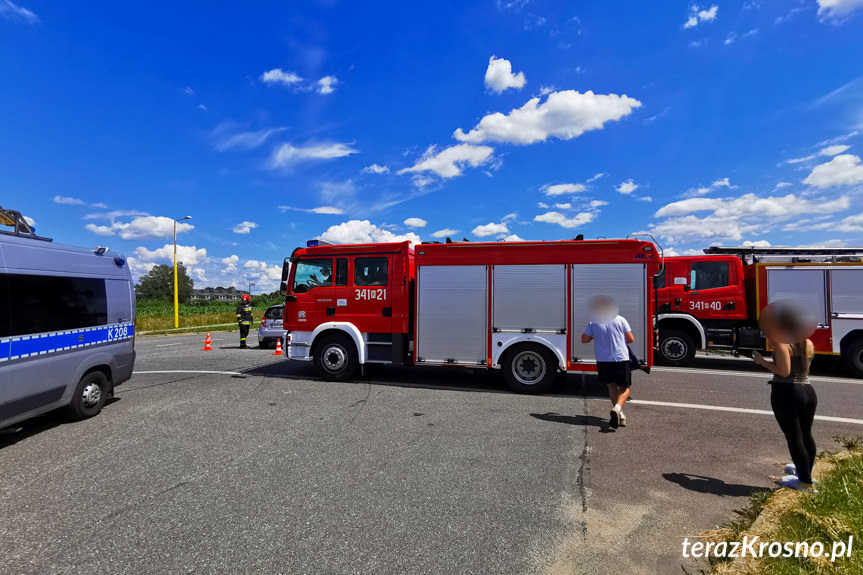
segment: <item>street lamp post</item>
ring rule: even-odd
[[[249,282],[249,288],[248,292],[251,299],[251,288],[257,284],[253,282]]]
[[[173,246],[174,250],[173,265],[173,276],[174,284],[173,288],[174,300],[174,327],[179,328],[178,299],[178,285],[177,262],[177,229],[176,231],[177,222],[185,220],[191,219],[191,216],[186,216],[182,218],[174,220],[173,231]]]

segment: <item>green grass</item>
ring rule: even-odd
[[[834,469],[821,480],[817,486],[820,493],[802,498],[800,506],[786,512],[779,521],[778,532],[772,539],[777,541],[814,542],[818,541],[824,544],[829,552],[834,542],[847,542],[851,535],[854,539],[851,558],[838,559],[834,564],[827,561],[815,561],[805,558],[767,558],[762,561],[763,575],[790,575],[807,574],[856,575],[863,574],[863,453],[855,453],[850,457],[838,460]]]
[[[238,302],[191,302],[178,305],[178,312],[180,328],[187,328],[236,322],[235,310]],[[137,310],[136,331],[168,331],[174,328],[173,318],[174,310],[172,302],[155,300],[138,300],[136,304]],[[265,296],[255,296],[252,301],[254,322],[259,322],[265,310],[271,305],[283,303],[280,298],[269,298]]]

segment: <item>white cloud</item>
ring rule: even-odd
[[[161,238],[173,236],[174,220],[170,218],[161,216],[139,216],[127,223],[115,221],[106,226],[87,224],[84,228],[100,236],[111,236],[116,235],[125,240]],[[193,225],[177,221],[176,228],[178,234],[194,229]]]
[[[516,221],[518,217],[518,213],[517,212],[513,212],[505,215],[501,220],[503,222]]]
[[[114,211],[94,213],[91,213],[84,216],[84,220],[92,220],[105,219],[113,221],[117,218],[123,217],[140,216],[148,216],[148,213],[136,210],[114,210]]]
[[[243,221],[232,228],[232,232],[239,234],[250,234],[251,230],[260,227],[257,223],[249,221]]]
[[[10,0],[0,0],[0,15],[10,21],[20,21],[32,25],[34,25],[40,22],[39,17],[32,11],[22,6],[16,4]]]
[[[208,110],[206,106],[202,104],[200,104],[197,106],[199,110],[206,111]]]
[[[505,223],[490,223],[485,225],[481,225],[474,228],[471,233],[479,237],[484,237],[503,234],[509,234],[510,231]]]
[[[570,203],[557,203],[553,206],[557,209],[559,209],[568,210],[572,208],[572,204]]]
[[[594,200],[589,203],[590,207],[596,209],[602,206],[608,205],[608,201],[598,200]]]
[[[513,75],[511,62],[505,59],[492,56],[489,61],[489,64],[485,76],[485,87],[496,93],[501,93],[510,88],[521,89],[526,83],[526,79],[523,71]]]
[[[446,228],[437,231],[432,234],[432,237],[437,238],[442,238],[454,235],[454,234],[459,233],[457,229]]]
[[[56,203],[66,205],[85,205],[84,201],[80,199],[72,197],[68,197],[56,195],[52,200]]]
[[[685,29],[694,28],[701,22],[708,22],[716,19],[718,11],[718,5],[713,5],[708,9],[702,9],[695,5],[691,5],[689,15],[683,26]]]
[[[751,37],[759,33],[759,29],[755,28],[750,30],[747,32],[742,34],[738,34],[734,32],[729,33],[724,41],[724,45],[729,45],[741,40]]]
[[[544,214],[538,215],[534,218],[534,221],[557,224],[568,229],[578,227],[587,224],[594,220],[597,214],[590,212],[581,212],[570,218],[559,212],[552,211]]]
[[[587,183],[591,183],[602,178],[606,176],[607,174],[601,172],[596,174],[587,180]]]
[[[731,189],[736,189],[737,186],[732,185],[728,177],[717,180],[715,180],[710,186],[697,188],[688,190],[684,195],[686,197],[698,197],[703,196],[718,189],[723,187]]]
[[[863,184],[863,165],[861,165],[861,158],[857,156],[849,154],[836,155],[830,162],[816,166],[809,175],[802,181],[806,184],[820,188],[824,188],[841,185],[848,185]]]
[[[325,160],[345,157],[358,152],[346,143],[329,142],[327,143],[313,144],[305,146],[296,147],[290,144],[282,144],[273,154],[270,161],[271,168],[282,168],[306,161]]]
[[[470,143],[497,142],[525,145],[545,141],[550,138],[568,140],[579,136],[587,131],[602,129],[606,122],[619,120],[641,106],[641,102],[625,95],[584,93],[568,90],[549,94],[543,103],[540,97],[533,98],[520,108],[513,109],[508,116],[500,112],[487,115],[467,134],[460,128],[455,131],[454,136],[457,140]]]
[[[847,232],[851,233],[858,232],[863,232],[863,213],[860,214],[852,215],[836,222],[826,222],[814,225],[811,229],[829,229],[830,231]]]
[[[386,174],[390,172],[390,168],[385,165],[379,165],[375,163],[362,169],[362,173],[377,174]]]
[[[36,221],[32,218],[27,216],[23,216],[23,218],[29,227],[30,225],[31,229],[36,227]]]
[[[139,247],[135,249],[135,255],[139,260],[143,262],[166,263],[173,262],[174,247],[173,244],[166,244],[162,247],[154,250],[150,250],[145,247]],[[204,247],[199,249],[195,246],[186,246],[177,244],[177,261],[181,262],[185,265],[194,265],[205,261],[207,257],[207,251]]]
[[[326,76],[318,80],[318,93],[323,94],[330,94],[334,92],[336,86],[339,82],[335,76]]]
[[[642,197],[638,197],[634,198],[638,201],[647,202],[653,202],[652,197],[648,196],[640,196]]]
[[[332,206],[321,206],[309,209],[299,208],[288,206],[279,206],[279,209],[283,211],[297,211],[325,215],[340,215],[344,213],[342,209]]]
[[[549,196],[554,196],[566,194],[573,194],[585,191],[588,188],[583,184],[564,183],[562,184],[557,184],[544,186],[542,189],[545,194]]]
[[[519,242],[526,241],[522,238],[516,234],[510,234],[512,235],[508,235],[501,238],[500,239],[505,242]]]
[[[420,243],[420,237],[412,232],[400,235],[395,234],[390,231],[372,224],[369,220],[352,220],[329,227],[324,233],[320,235],[320,239],[336,244],[354,244],[410,241],[414,243]]]
[[[272,136],[285,130],[285,128],[279,127],[266,128],[259,130],[244,130],[239,126],[231,122],[223,122],[217,126],[211,133],[212,145],[215,150],[220,151],[226,151],[233,148],[244,150],[254,149],[262,145]]]
[[[191,87],[187,86],[182,89],[183,93],[189,96],[191,96],[195,94],[195,92]]]
[[[272,264],[256,260],[248,260],[242,266],[252,280],[257,284],[261,280],[272,282],[277,281],[281,279],[281,266]]]
[[[237,267],[239,262],[239,258],[236,254],[220,259],[222,265],[224,266],[224,271],[227,273],[233,273],[237,271]]]
[[[818,155],[825,156],[835,156],[841,154],[851,148],[847,145],[831,145],[820,150]]]
[[[622,182],[615,188],[619,193],[623,194],[628,195],[635,191],[635,190],[639,188],[639,185],[634,183],[632,179]]]
[[[759,197],[751,193],[732,198],[692,198],[673,202],[657,210],[654,217],[667,218],[661,222],[650,226],[653,232],[673,243],[691,240],[724,240],[741,241],[744,235],[768,230],[780,223],[811,214],[828,214],[842,211],[850,206],[850,199],[844,196],[831,200],[808,199],[792,195],[769,197]]]
[[[776,184],[774,189],[777,190],[787,187],[792,186],[792,184],[788,182],[779,182]]]
[[[818,10],[818,15],[822,21],[827,20],[838,20],[849,15],[856,10],[863,9],[863,0],[818,0],[819,9]]]
[[[266,84],[272,85],[276,84],[289,87],[296,87],[305,82],[304,78],[293,72],[277,68],[265,72],[261,75],[260,79]]]
[[[486,146],[476,146],[469,144],[458,144],[439,151],[436,146],[430,146],[414,166],[400,170],[397,174],[432,172],[443,178],[450,178],[460,175],[465,166],[476,167],[489,161],[493,153],[493,148]]]
[[[404,224],[409,227],[418,228],[422,228],[427,225],[427,221],[423,219],[416,217],[411,217],[404,220]]]

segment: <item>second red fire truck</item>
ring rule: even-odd
[[[653,364],[653,295],[650,281],[661,269],[662,257],[652,242],[637,239],[605,240],[496,243],[392,243],[357,245],[327,245],[317,239],[294,251],[283,267],[284,325],[289,332],[288,359],[312,361],[319,376],[334,380],[347,379],[365,364],[429,365],[500,369],[509,387],[518,392],[539,393],[549,389],[560,372],[596,371],[592,344],[582,344],[580,337],[588,322],[588,303],[595,295],[611,295],[630,324],[635,337],[634,351],[645,367]]]
[[[697,349],[729,354],[770,350],[769,342],[764,339],[757,322],[760,310],[773,301],[794,300],[804,305],[818,323],[812,338],[817,354],[841,358],[848,373],[863,378],[863,250],[856,248],[799,248],[711,247],[703,255],[665,258],[665,269],[657,279],[656,291],[659,335],[658,358],[670,365],[686,365],[692,360]]]

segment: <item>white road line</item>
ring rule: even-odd
[[[182,343],[172,343],[168,344],[163,344],[157,345],[154,347],[165,347],[172,346],[185,345]]]
[[[650,371],[669,373],[692,373],[705,374],[717,376],[749,377],[760,378],[767,380],[771,375],[767,372],[747,372],[704,369],[688,368],[674,368],[653,366]],[[863,379],[854,379],[838,378],[814,376],[810,376],[809,380],[814,381],[830,383],[843,383],[859,385],[863,385]]]
[[[151,371],[134,371],[132,375],[153,374],[211,374],[234,375],[245,375],[241,372],[229,371],[195,370],[153,370]]]
[[[773,416],[773,412],[769,410],[764,410],[718,406],[670,402],[646,400],[637,400],[633,399],[628,403],[648,405],[683,408],[688,409],[695,409],[741,413]],[[829,416],[815,415],[816,420],[863,425],[863,420]],[[607,402],[609,400],[603,399],[601,401]]]

